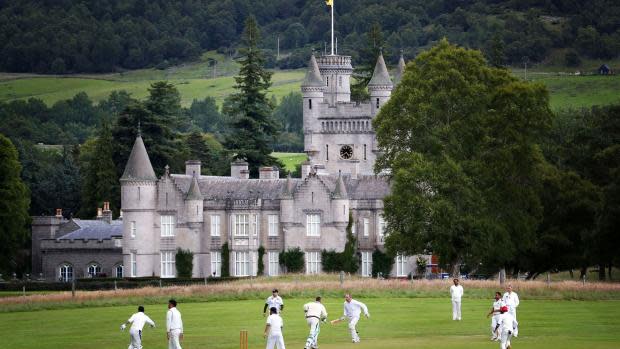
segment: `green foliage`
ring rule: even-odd
[[[421,256],[418,256],[417,260],[416,261],[416,270],[418,277],[422,277],[426,274],[427,264],[427,260]]]
[[[581,59],[578,54],[573,50],[569,50],[565,55],[565,62],[564,62],[567,67],[578,67],[582,64]]]
[[[24,270],[25,266],[16,264],[16,258],[20,249],[24,246],[29,236],[28,224],[30,223],[30,218],[28,212],[30,203],[28,189],[20,177],[20,173],[22,168],[18,159],[18,152],[10,140],[0,133],[0,254],[3,256],[0,259],[0,271],[7,276],[11,272],[20,272]]]
[[[392,266],[394,262],[394,258],[387,253],[383,252],[376,248],[372,255],[372,273],[373,277],[381,276],[385,278],[389,277],[392,269]]]
[[[304,254],[299,247],[291,248],[286,251],[280,252],[279,256],[279,260],[280,264],[286,268],[286,273],[295,273],[303,271],[304,267]]]
[[[228,242],[227,242],[222,245],[221,258],[221,277],[229,277],[230,275],[230,251],[229,247]]]
[[[235,158],[244,159],[249,163],[250,173],[254,176],[258,175],[259,166],[282,165],[270,155],[271,151],[270,144],[277,133],[277,128],[272,116],[272,106],[266,96],[267,91],[271,85],[271,73],[264,69],[265,60],[261,51],[258,47],[260,35],[258,26],[255,17],[251,16],[246,20],[242,41],[243,47],[241,51],[242,57],[240,61],[241,67],[239,74],[235,79],[236,83],[235,88],[237,92],[230,97],[230,106],[226,112],[232,120],[232,131],[227,137],[226,146],[235,154]]]
[[[323,271],[330,272],[336,272],[343,271],[348,273],[355,274],[359,268],[359,258],[356,252],[356,239],[353,234],[352,231],[353,220],[351,211],[349,213],[349,222],[346,229],[346,233],[347,241],[343,252],[337,252],[333,250],[329,251],[325,250],[321,251],[321,262]]]
[[[259,276],[264,275],[264,261],[265,249],[261,244],[258,249],[258,266],[257,275]]]
[[[215,98],[211,97],[207,97],[202,100],[198,100],[194,99],[188,111],[191,122],[198,127],[204,132],[223,134],[226,129],[226,123],[217,106]]]
[[[177,272],[177,277],[182,278],[188,278],[192,276],[193,264],[193,253],[189,250],[185,250],[178,247],[175,257],[175,264]]]
[[[303,101],[300,92],[291,92],[282,98],[280,104],[274,109],[273,116],[278,125],[281,132],[278,136],[273,145],[274,151],[298,152],[303,151]]]
[[[518,81],[507,70],[488,67],[480,52],[456,47],[443,40],[430,51],[421,54],[410,64],[400,85],[374,121],[380,148],[385,151],[378,162],[377,169],[388,168],[392,170],[392,194],[384,201],[389,233],[386,244],[391,253],[403,252],[410,255],[430,251],[439,257],[441,263],[456,272],[456,266],[464,262],[474,266],[482,262],[491,265],[505,265],[531,246],[542,215],[541,203],[537,193],[541,186],[540,167],[544,161],[537,145],[551,122],[547,91],[542,86]]]
[[[374,22],[366,35],[366,45],[362,47],[358,54],[356,65],[353,75],[354,82],[351,86],[351,100],[361,102],[369,99],[369,95],[367,90],[367,86],[371,79],[377,59],[382,50],[386,49],[381,26],[378,22]]]
[[[188,151],[188,159],[197,160],[201,160],[202,165],[201,167],[203,175],[226,175],[230,169],[225,150],[224,150],[222,145],[210,134],[203,134],[197,131],[195,131],[188,134],[185,141]]]

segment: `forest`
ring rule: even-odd
[[[310,49],[323,50],[329,38],[329,9],[322,0],[150,0],[28,0],[16,1],[0,0],[0,71],[53,74],[110,72],[149,67],[163,68],[195,59],[206,49],[234,55],[238,47],[244,21],[250,14],[255,16],[263,34],[261,46],[266,49],[267,63],[275,64],[277,41],[286,53],[277,63],[281,68],[298,68],[303,66]],[[467,47],[481,50],[489,56],[501,50],[500,63],[518,65],[525,59],[531,62],[544,61],[554,49],[562,49],[569,64],[579,62],[580,58],[611,59],[620,55],[620,2],[612,0],[424,0],[337,0],[335,4],[336,28],[340,53],[351,54],[356,64],[358,57],[356,48],[365,43],[364,33],[374,24],[378,24],[385,39],[385,52],[393,62],[402,49],[410,58],[445,37],[451,42]]]

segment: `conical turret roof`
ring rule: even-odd
[[[295,189],[295,185],[292,180],[291,177],[290,172],[287,177],[285,185],[281,194],[281,198],[292,198]]]
[[[405,63],[403,55],[401,53],[397,68],[394,78],[394,83],[397,84],[401,81],[404,74],[405,68]]]
[[[320,74],[319,67],[314,54],[312,54],[308,67],[308,70],[306,74],[303,82],[301,86],[304,87],[325,87],[326,85],[322,78]]]
[[[139,133],[135,141],[127,163],[123,174],[120,180],[141,180],[156,181],[157,179],[141,136]]]
[[[204,198],[203,197],[200,191],[197,175],[194,173],[186,198],[186,200],[201,200]]]
[[[368,86],[393,86],[392,82],[391,80],[382,54],[380,54],[377,61],[373,74]]]
[[[348,194],[341,174],[340,172],[337,180],[336,185],[336,186],[334,190],[332,198],[336,199],[346,199],[348,198]]]

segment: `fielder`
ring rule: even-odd
[[[506,291],[503,296],[503,300],[505,304],[508,308],[509,309],[508,311],[512,314],[516,321],[517,317],[517,313],[516,311],[519,305],[519,298],[517,293],[512,291],[512,285],[508,284]]]
[[[316,297],[315,302],[311,302],[304,305],[304,309],[306,320],[310,330],[304,349],[318,349],[318,336],[320,332],[320,322],[326,322],[327,318],[327,312],[325,308],[321,303],[321,297]]]
[[[142,330],[146,322],[152,327],[155,327],[155,323],[144,313],[144,309],[143,305],[138,307],[138,312],[133,314],[129,319],[120,326],[121,330],[125,330],[127,323],[132,324],[129,331],[130,337],[130,343],[127,349],[142,349],[141,338]]]
[[[177,303],[174,299],[170,299],[168,305],[168,310],[166,318],[167,329],[168,349],[182,349],[180,343],[183,339],[183,324],[181,314],[176,307]]]
[[[504,306],[500,308],[500,316],[496,328],[499,329],[500,337],[500,349],[511,349],[511,339],[514,334],[518,331],[518,324],[516,320],[510,312],[508,306]]]
[[[265,303],[263,311],[263,316],[266,316],[266,313],[267,309],[276,308],[279,314],[282,310],[283,312],[284,304],[282,299],[279,295],[277,289],[273,289],[272,292],[272,296],[268,297]]]
[[[502,298],[501,292],[495,292],[495,301],[492,306],[491,311],[487,314],[487,318],[492,315],[491,327],[491,331],[492,335],[491,341],[495,341],[499,340],[499,333],[497,330],[497,325],[499,318],[501,314],[500,309],[505,306],[504,302]]]
[[[454,285],[450,287],[450,291],[452,304],[453,316],[453,320],[461,320],[461,299],[463,295],[463,287],[459,284],[459,280],[455,278],[453,281]]]
[[[278,349],[285,349],[285,346],[282,332],[283,324],[283,320],[278,313],[277,308],[273,307],[270,310],[270,315],[267,319],[265,328],[264,333],[264,337],[267,338],[267,342],[266,349],[274,349],[275,346]]]
[[[360,343],[360,338],[356,326],[360,318],[361,312],[363,311],[366,318],[370,317],[367,306],[363,303],[356,300],[353,300],[350,294],[345,294],[344,310],[344,314],[341,318],[331,321],[331,324],[335,324],[344,320],[348,318],[348,327],[350,331],[353,343]]]

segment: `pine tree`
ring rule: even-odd
[[[18,153],[15,147],[9,139],[0,133],[0,254],[3,256],[0,259],[0,273],[6,274],[10,272],[17,271],[18,266],[16,265],[15,258],[18,252],[23,246],[27,239],[29,234],[28,224],[30,223],[30,218],[28,213],[30,201],[29,191],[20,176],[21,168],[18,157]]]
[[[366,35],[367,39],[367,46],[359,51],[359,55],[358,62],[354,71],[353,76],[355,80],[351,87],[351,99],[358,102],[369,100],[369,95],[367,90],[367,86],[371,79],[377,59],[383,50],[385,50],[385,42],[380,24],[376,21],[371,27],[369,31]]]
[[[260,37],[258,26],[254,17],[250,16],[246,21],[242,41],[243,48],[240,50],[243,57],[240,62],[241,66],[239,76],[235,77],[237,92],[231,96],[230,106],[227,111],[232,120],[232,133],[228,135],[226,142],[227,147],[235,154],[235,158],[245,159],[249,164],[251,175],[256,176],[260,166],[281,164],[274,157],[270,156],[271,150],[270,145],[277,133],[277,125],[273,119],[272,114],[273,107],[266,96],[267,91],[271,85],[271,73],[264,68],[265,59],[261,51],[258,47]]]

